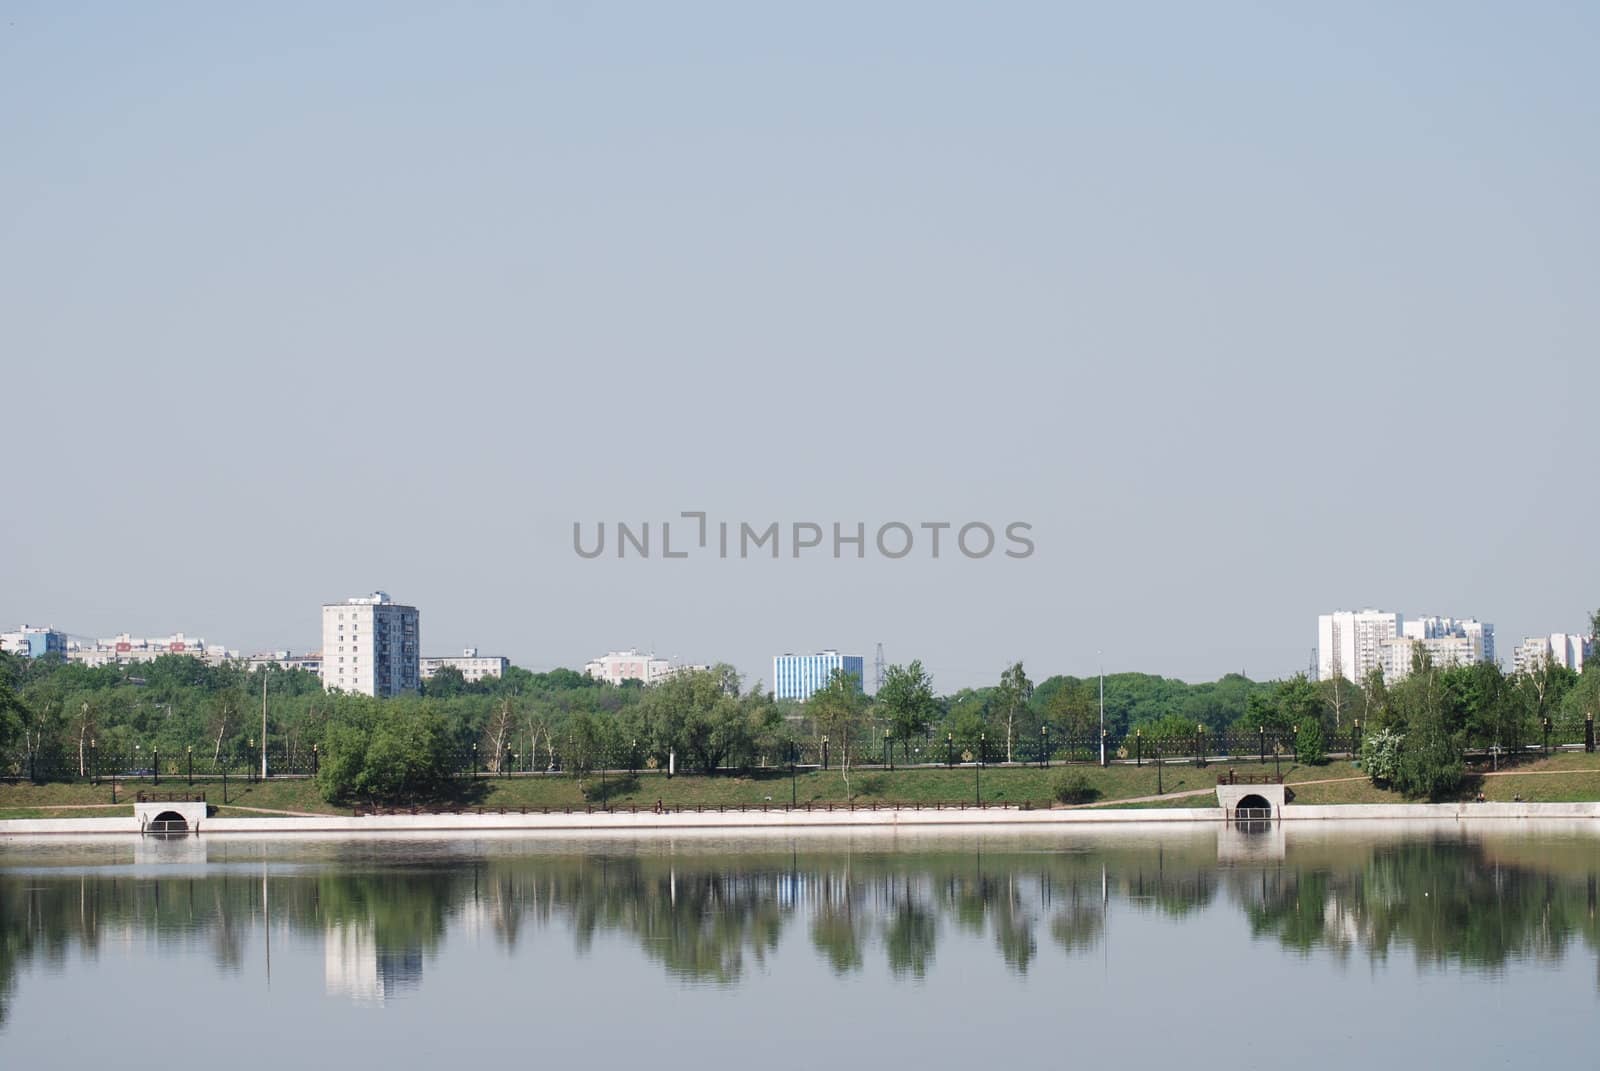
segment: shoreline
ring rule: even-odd
[[[989,827],[1024,827],[1043,830],[1092,826],[1227,825],[1221,806],[1188,808],[1090,808],[1026,810],[1012,808],[930,809],[719,811],[521,813],[274,817],[245,818],[229,817],[205,818],[183,836],[263,836],[308,834],[382,835],[417,832],[438,834],[487,832],[554,833],[671,833],[692,830],[742,831],[820,829],[974,830]],[[1282,809],[1274,825],[1326,822],[1410,820],[1432,822],[1560,820],[1578,822],[1600,820],[1600,802],[1577,803],[1478,803],[1291,805]],[[108,818],[0,819],[0,840],[65,835],[139,838],[143,834],[136,816]]]

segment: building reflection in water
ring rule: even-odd
[[[1420,964],[1494,973],[1516,958],[1556,961],[1575,948],[1600,949],[1596,904],[1600,862],[1593,837],[1469,837],[1457,834],[1382,838],[1307,834],[1227,827],[1212,835],[1043,840],[1036,844],[929,845],[910,851],[811,843],[809,852],[753,850],[735,854],[627,850],[563,855],[463,847],[418,860],[398,846],[388,854],[364,846],[327,848],[312,862],[242,874],[227,858],[199,870],[187,866],[189,846],[176,846],[180,870],[36,866],[13,854],[0,872],[0,1023],[22,967],[38,958],[55,963],[72,947],[92,951],[122,936],[153,948],[204,946],[222,969],[237,971],[247,950],[270,931],[272,947],[320,942],[326,995],[359,1002],[382,1004],[421,987],[424,961],[453,942],[497,944],[514,953],[529,932],[565,935],[581,957],[601,938],[620,939],[673,978],[697,984],[734,986],[768,965],[787,938],[842,976],[880,964],[897,980],[916,982],[940,970],[942,942],[977,940],[1020,976],[1046,955],[1110,954],[1105,938],[1114,912],[1139,926],[1183,923],[1218,910],[1242,913],[1255,940],[1381,962],[1402,948]]]

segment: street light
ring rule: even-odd
[[[977,761],[974,765],[975,777],[975,802],[981,809],[981,770],[983,763],[985,748],[986,734],[980,733],[980,744]]]
[[[1099,711],[1100,733],[1100,765],[1103,769],[1106,765],[1106,746],[1104,687],[1103,658],[1103,652],[1097,650],[1097,655],[1099,679]]]

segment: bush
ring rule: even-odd
[[[1055,800],[1064,804],[1082,804],[1091,802],[1099,797],[1100,793],[1081,772],[1065,772],[1056,779],[1053,792]]]
[[[1363,741],[1360,754],[1362,767],[1374,784],[1380,787],[1387,787],[1394,782],[1398,774],[1399,764],[1403,735],[1391,729],[1383,729],[1367,735]]]
[[[1309,765],[1324,765],[1327,761],[1323,728],[1319,718],[1311,717],[1299,726],[1295,741],[1296,761]]]

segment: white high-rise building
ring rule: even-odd
[[[1493,625],[1473,618],[1461,619],[1437,616],[1426,616],[1404,620],[1401,635],[1414,640],[1430,640],[1452,638],[1468,638],[1476,643],[1478,654],[1472,661],[1496,661]]]
[[[1321,681],[1341,676],[1354,683],[1360,684],[1373,669],[1382,667],[1383,644],[1401,634],[1403,615],[1393,612],[1366,609],[1358,612],[1341,611],[1320,615],[1318,619],[1318,676]]]
[[[1426,653],[1432,665],[1438,669],[1487,661],[1483,654],[1483,635],[1478,632],[1469,633],[1436,635],[1422,638],[1406,635],[1387,641],[1382,646],[1381,664],[1386,681],[1391,684],[1403,679],[1410,674],[1418,650]]]
[[[1547,636],[1528,637],[1514,650],[1513,667],[1515,673],[1533,673],[1547,663],[1554,663],[1578,673],[1582,672],[1586,657],[1592,654],[1588,637],[1576,634],[1554,633]]]
[[[325,604],[322,609],[322,673],[324,687],[380,697],[389,697],[419,690],[419,614],[417,608],[394,603],[387,594],[380,591],[368,596],[350,598],[341,603]]]

